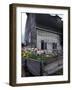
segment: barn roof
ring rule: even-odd
[[[49,14],[35,14],[36,24],[37,27],[45,28],[46,29],[50,29],[56,32],[58,32],[62,33],[63,31],[63,22],[59,16],[57,15],[53,16]]]

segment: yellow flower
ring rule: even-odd
[[[28,51],[22,51],[22,57],[30,58],[29,57],[31,56],[32,52]]]

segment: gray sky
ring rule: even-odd
[[[26,13],[23,13],[22,16],[22,25],[21,38],[21,42],[24,42],[24,40],[25,34],[24,36],[25,32],[25,29],[27,17]]]

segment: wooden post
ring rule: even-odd
[[[43,61],[40,61],[40,76],[43,76]]]

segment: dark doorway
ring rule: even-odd
[[[41,40],[41,49],[44,50],[44,40]]]

